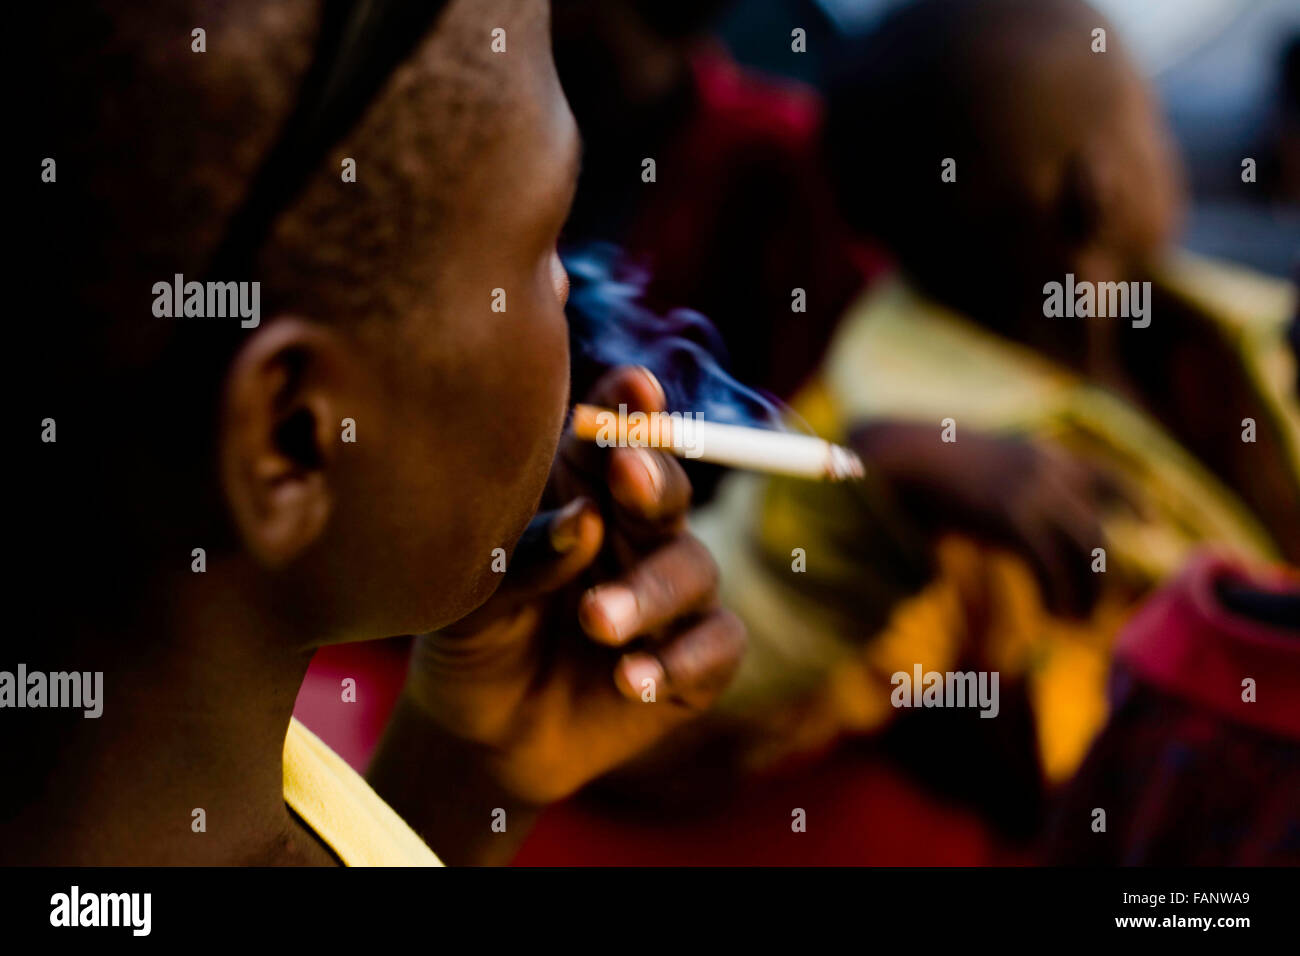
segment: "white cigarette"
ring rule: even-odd
[[[657,448],[684,458],[700,460],[730,467],[805,478],[838,481],[864,477],[864,466],[858,455],[848,449],[813,436],[710,422],[691,414],[658,412],[652,413],[628,412],[625,405],[617,410],[579,403],[574,407],[572,426],[576,437],[604,446]]]

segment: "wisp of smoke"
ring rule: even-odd
[[[726,348],[718,332],[702,314],[682,307],[660,315],[640,303],[648,281],[648,271],[627,259],[616,246],[602,241],[573,246],[561,254],[571,281],[568,308],[575,394],[579,395],[607,369],[629,363],[649,368],[664,386],[669,411],[700,413],[709,421],[785,430],[792,416],[778,399],[740,383],[725,370]]]

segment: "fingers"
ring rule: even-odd
[[[1031,542],[1032,554],[1032,569],[1039,582],[1044,603],[1051,613],[1073,617],[1082,617],[1086,612],[1083,599],[1076,584],[1078,576],[1071,566],[1071,562],[1054,541],[1055,535],[1047,528]]]
[[[618,532],[609,541],[620,561],[628,561],[628,552],[642,551],[681,530],[691,499],[691,484],[681,464],[669,454],[652,449],[627,447],[605,448],[581,439],[570,430],[564,434],[551,484],[558,495],[565,498],[581,494],[591,495],[612,509]],[[628,410],[650,413],[663,410],[665,399],[661,385],[649,370],[629,365],[610,371],[598,382],[589,398],[595,403],[615,407],[625,404]]]
[[[690,627],[656,647],[653,652],[635,652],[625,655],[616,667],[615,680],[620,692],[627,698],[638,701],[669,700],[697,711],[710,706],[724,690],[738,668],[746,647],[746,634],[742,623],[733,613],[719,608],[708,613]]]
[[[595,385],[586,400],[591,403],[617,409],[618,405],[625,404],[628,410],[648,413],[665,410],[666,397],[661,385],[649,370],[639,366],[621,366],[606,373]],[[606,449],[577,437],[571,430],[566,430],[561,442],[559,453],[561,458],[573,471],[599,483],[605,474]]]
[[[1045,604],[1054,613],[1081,619],[1090,614],[1100,595],[1102,579],[1092,571],[1093,549],[1106,546],[1101,518],[1103,489],[1109,485],[1103,473],[1078,458],[1050,445],[1036,446],[1036,479],[1029,493],[1020,501],[1015,522],[1022,551],[1030,561],[1039,580]]]
[[[693,536],[682,535],[649,555],[613,581],[593,588],[583,595],[578,608],[579,623],[589,636],[602,643],[619,646],[638,636],[650,634],[684,616],[701,610],[712,602],[718,583],[718,569],[707,549]]]
[[[591,762],[606,769],[613,766],[662,739],[664,734],[713,704],[738,669],[747,641],[742,623],[729,612],[715,608],[693,619],[652,649],[623,654],[614,667],[613,682],[609,680],[609,670],[593,674],[603,691],[583,696],[580,705],[584,719],[593,721],[605,731],[593,739],[586,753]]]
[[[600,551],[604,538],[604,522],[595,503],[584,497],[579,497],[557,510],[539,513],[531,522],[519,540],[509,565],[509,573],[500,591],[519,601],[527,600],[558,589],[573,580],[594,561]]]
[[[692,495],[691,483],[679,461],[665,453],[645,448],[617,448],[609,455],[608,470],[610,493],[617,507],[616,519],[622,533],[635,545],[644,545],[675,533],[683,526]]]
[[[1100,467],[1093,467],[1088,469],[1087,488],[1090,499],[1111,510],[1126,510],[1133,515],[1144,517],[1150,516],[1148,506],[1144,503],[1139,493],[1120,476]]]
[[[1092,549],[1102,545],[1099,526],[1085,541],[1078,538],[1076,529],[1058,526],[1052,530],[1064,557],[1067,575],[1055,610],[1064,616],[1082,620],[1090,616],[1102,593],[1103,576],[1092,571]]]
[[[1081,559],[1090,559],[1092,549],[1104,545],[1104,532],[1101,520],[1101,504],[1091,492],[1090,478],[1080,475],[1080,483],[1065,481],[1048,484],[1044,490],[1043,499],[1038,506],[1039,513],[1052,524],[1063,537],[1073,555]]]
[[[615,406],[625,402],[630,409],[648,412],[665,410],[666,397],[662,385],[650,370],[642,366],[627,365],[612,369],[599,379],[590,394],[589,401],[596,405]]]
[[[614,520],[610,536],[627,568],[621,576],[586,591],[578,605],[579,624],[595,642],[622,647],[634,639],[663,632],[684,619],[692,622],[651,650],[624,654],[616,668],[615,682],[624,696],[640,700],[647,685],[689,707],[704,707],[719,694],[737,668],[745,643],[743,626],[732,613],[714,607],[719,571],[707,549],[692,536],[680,534],[691,499],[691,484],[680,462],[667,453],[645,448],[600,448],[568,432],[559,451],[569,481],[576,480],[595,490],[607,486]],[[605,374],[586,399],[594,404],[649,413],[665,410],[665,395],[657,379],[644,367],[622,367]]]
[[[1051,612],[1075,618],[1085,618],[1092,609],[1099,594],[1100,583],[1091,570],[1091,547],[1085,548],[1085,542],[1075,537],[1054,517],[1050,519],[1041,514],[1032,514],[1020,520],[1019,529],[1012,544],[1025,558],[1038,581],[1044,602]]]

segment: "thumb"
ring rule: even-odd
[[[604,535],[604,521],[596,505],[591,499],[579,496],[558,509],[540,512],[531,521],[520,538],[511,559],[508,573],[498,593],[518,604],[557,590],[573,580],[595,560],[600,551]]]

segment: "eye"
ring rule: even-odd
[[[569,277],[557,250],[553,250],[551,254],[551,277],[554,291],[561,308],[565,307],[569,295],[570,283]]]

